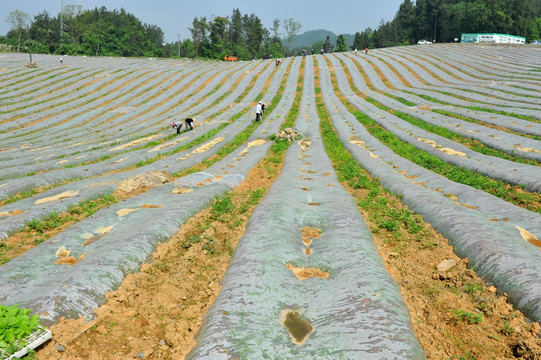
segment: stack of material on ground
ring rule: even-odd
[[[300,138],[300,134],[296,129],[292,128],[286,128],[275,135],[278,137],[276,138],[281,139],[285,139],[289,141],[293,141]]]

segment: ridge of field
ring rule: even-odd
[[[469,267],[508,298],[513,305],[536,323],[541,320],[541,94],[541,50],[533,47],[476,46],[457,44],[376,49],[365,54],[339,53],[285,59],[278,67],[271,59],[236,63],[191,60],[65,57],[61,64],[55,56],[34,55],[39,68],[22,70],[26,60],[23,54],[3,54],[0,68],[0,244],[0,302],[31,307],[50,325],[64,318],[92,317],[93,310],[105,301],[105,294],[118,288],[126,274],[137,272],[143,263],[150,261],[157,243],[170,240],[193,215],[211,204],[213,199],[237,187],[268,151],[285,115],[298,105],[297,129],[312,145],[301,144],[302,153],[286,155],[286,172],[277,180],[291,201],[308,197],[308,207],[292,217],[291,227],[314,226],[344,239],[354,237],[339,229],[341,224],[326,212],[341,207],[324,196],[340,188],[298,187],[294,178],[284,180],[301,165],[290,159],[310,155],[323,160],[325,149],[317,141],[321,111],[316,112],[315,97],[320,96],[339,139],[356,162],[449,241],[460,258],[467,258]],[[10,238],[29,226],[62,214],[83,202],[116,194],[120,182],[160,172],[164,177],[54,234],[12,258],[5,257]],[[393,348],[423,357],[414,337],[402,348],[403,338],[378,348]],[[238,348],[240,342],[264,340],[234,338],[243,327],[220,329],[227,334],[224,348]],[[168,123],[188,117],[196,118],[194,130],[175,134]],[[270,266],[266,261],[276,256],[277,244],[268,256],[240,262],[238,273],[246,273],[244,262]],[[208,321],[236,321],[237,310],[230,313],[210,312]],[[260,125],[253,123],[257,101],[266,103],[269,109]],[[339,311],[305,300],[306,317],[317,317],[316,310]],[[271,190],[260,206],[282,206],[280,196]],[[321,335],[328,348],[307,347],[312,357],[335,350]],[[216,341],[200,334],[195,354]],[[256,278],[229,274],[228,283],[255,282]],[[256,209],[257,223],[273,224],[268,212]],[[228,145],[230,149],[212,165],[203,165]],[[352,229],[362,226],[351,213],[355,207],[346,211]],[[410,326],[400,315],[392,319],[397,327]],[[372,306],[388,306],[367,294]],[[325,262],[339,264],[339,252]],[[268,328],[271,337],[278,336],[279,328]],[[254,237],[248,225],[245,243]],[[388,222],[381,226],[390,231],[396,226]],[[365,281],[377,283],[375,274]],[[353,323],[340,319],[348,329]],[[199,164],[194,173],[185,172]],[[280,335],[280,344],[288,341]]]

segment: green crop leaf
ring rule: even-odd
[[[15,337],[12,329],[7,329],[4,333],[5,340],[9,343],[13,343],[15,339]]]
[[[17,304],[10,306],[0,305],[0,349],[4,349],[8,354],[12,354],[26,345],[23,339],[30,335],[34,330],[40,326],[38,315],[30,316],[32,310],[21,308]]]

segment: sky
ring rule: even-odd
[[[5,21],[9,13],[15,10],[19,10],[29,14],[31,18],[45,10],[52,16],[57,16],[60,11],[62,5],[81,5],[84,10],[104,6],[109,10],[124,8],[128,12],[134,15],[144,23],[160,26],[163,31],[166,42],[176,42],[180,33],[180,39],[192,38],[188,29],[195,17],[205,17],[209,19],[215,16],[231,16],[233,9],[238,9],[242,15],[255,14],[262,22],[264,27],[270,30],[275,19],[282,21],[291,17],[302,25],[299,35],[306,31],[323,29],[328,30],[336,34],[352,34],[360,32],[369,27],[373,29],[377,28],[381,20],[388,21],[392,20],[403,0],[336,0],[332,1],[314,0],[175,0],[0,0],[0,35],[6,35],[10,28],[9,24]],[[282,37],[286,34],[281,26]]]

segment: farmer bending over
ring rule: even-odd
[[[189,130],[193,130],[194,127],[193,124],[195,121],[195,119],[191,118],[186,118],[185,121],[185,128],[187,131],[189,127]]]
[[[173,129],[176,129],[176,133],[179,134],[180,134],[180,130],[183,124],[179,121],[174,121],[176,122],[171,122],[170,125]]]
[[[186,131],[191,130],[193,130],[194,127],[193,124],[195,121],[195,119],[191,118],[186,118],[184,122]],[[179,121],[174,121],[176,122],[171,122],[170,125],[173,129],[176,129],[177,134],[180,134],[180,131],[182,127],[183,123]]]

